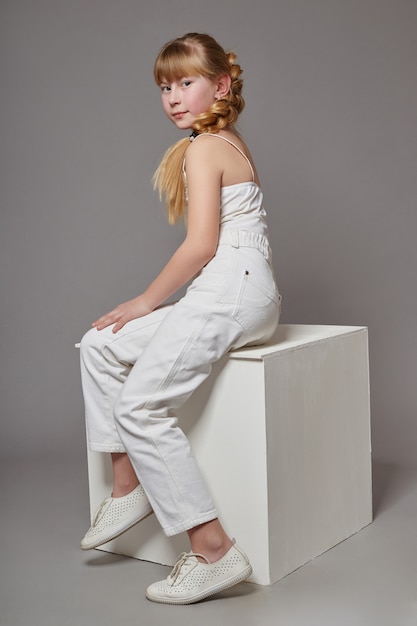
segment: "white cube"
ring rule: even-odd
[[[195,455],[211,491],[225,529],[246,551],[253,565],[252,582],[264,585],[273,583],[358,531],[372,521],[371,468],[368,338],[366,327],[291,325],[281,324],[272,340],[265,346],[240,349],[229,354],[216,364],[209,378],[180,411],[180,424],[189,438]],[[172,566],[180,552],[189,550],[188,538],[180,535],[166,539],[155,518],[151,516],[99,549]],[[91,515],[103,499],[111,493],[111,466],[109,453],[88,452]]]

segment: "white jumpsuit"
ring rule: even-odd
[[[81,341],[81,369],[89,448],[96,451],[113,452],[127,452],[140,482],[166,535],[174,535],[216,518],[217,512],[192,453],[187,439],[177,422],[176,411],[209,375],[213,364],[231,349],[267,341],[274,331],[279,319],[281,297],[274,280],[261,190],[254,180],[221,188],[221,195],[219,244],[215,255],[191,283],[184,296],[176,303],[162,306],[148,315],[129,322],[115,334],[108,328],[102,330],[90,329]],[[220,135],[210,135],[230,142]],[[236,145],[232,144],[243,156],[247,158]]]

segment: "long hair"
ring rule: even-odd
[[[169,42],[160,51],[154,64],[154,77],[157,84],[178,80],[185,76],[195,75],[205,77],[210,80],[214,80],[221,75],[229,75],[231,79],[230,90],[226,96],[215,101],[206,112],[196,117],[192,128],[198,133],[216,133],[225,127],[234,125],[244,107],[244,99],[242,95],[241,67],[235,63],[236,55],[232,52],[226,52],[209,34],[189,33]],[[184,138],[168,149],[153,177],[154,186],[159,192],[160,198],[166,200],[169,223],[174,224],[185,212],[185,183],[183,173],[183,163],[186,150],[189,144],[189,138]]]

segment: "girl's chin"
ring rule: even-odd
[[[192,124],[189,122],[182,121],[178,120],[173,120],[174,125],[180,130],[185,130],[190,129],[192,128]]]

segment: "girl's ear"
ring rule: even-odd
[[[229,75],[225,74],[226,75],[220,75],[217,79],[216,86],[217,84],[216,95],[216,99],[219,99],[225,97],[228,93],[230,89],[231,83],[231,78]]]

